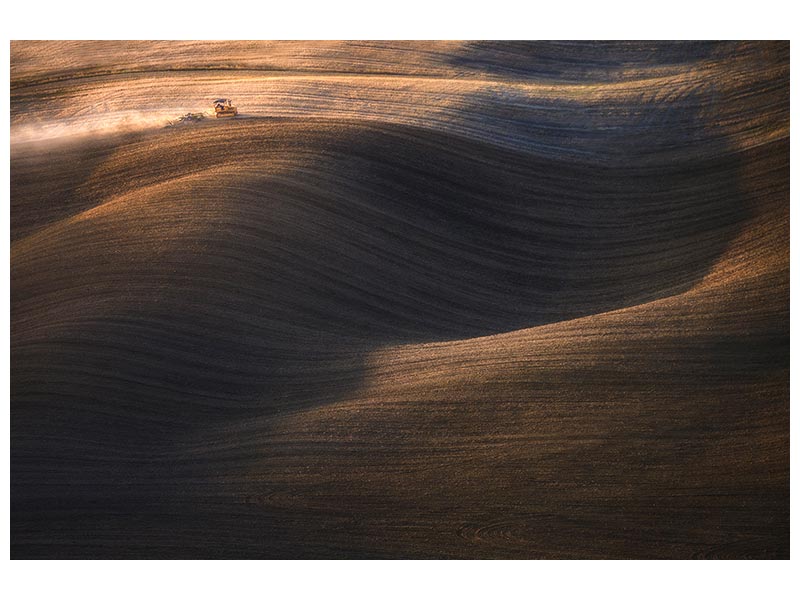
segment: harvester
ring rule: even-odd
[[[227,99],[218,99],[214,101],[214,109],[216,118],[235,117],[238,113],[237,107],[231,105],[231,100]]]

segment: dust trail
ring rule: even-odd
[[[174,111],[122,111],[110,113],[105,113],[100,116],[67,118],[63,119],[20,123],[11,125],[11,145],[15,144],[71,138],[92,137],[148,130],[164,127],[170,120],[180,116]]]

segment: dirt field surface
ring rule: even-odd
[[[240,42],[13,42],[11,46],[11,556],[23,558],[789,558],[789,43]],[[230,97],[241,113],[234,119],[213,119],[211,101]],[[167,121],[199,111],[210,118],[166,128]]]

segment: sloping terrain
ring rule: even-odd
[[[11,346],[12,558],[365,558],[588,558],[789,557],[789,150],[788,43],[14,42],[11,57]],[[167,119],[206,107],[217,96],[232,97],[242,117],[163,129]]]

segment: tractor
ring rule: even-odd
[[[217,118],[234,117],[238,114],[237,108],[231,104],[231,100],[227,99],[218,99],[213,102],[216,119]]]

